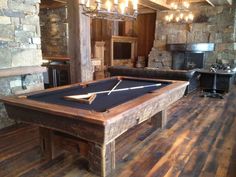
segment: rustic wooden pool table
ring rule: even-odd
[[[101,176],[106,176],[110,174],[115,167],[115,139],[131,128],[150,118],[152,123],[155,128],[164,128],[166,124],[166,111],[169,105],[175,102],[183,96],[188,83],[184,81],[162,80],[140,78],[122,77],[118,76],[101,80],[75,84],[41,91],[25,95],[21,95],[1,98],[4,103],[8,114],[10,118],[21,121],[26,123],[35,124],[40,127],[41,141],[41,149],[45,158],[51,159],[56,156],[55,144],[59,137],[63,137],[58,141],[63,142],[63,138],[74,139],[75,143],[77,140],[79,146],[78,151],[86,156],[88,160],[90,170],[95,173]],[[82,103],[64,99],[64,96],[83,94],[94,91],[111,90],[116,85],[119,80],[123,80],[115,89],[128,88],[149,85],[160,83],[160,86],[116,92],[112,92],[109,96],[107,93],[102,94],[98,94],[91,104]],[[82,149],[86,143],[86,152]]]

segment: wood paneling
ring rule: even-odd
[[[103,21],[105,20],[97,19],[92,19],[91,22],[91,40],[92,42],[96,41],[100,41],[104,40],[105,36],[102,26],[103,26]]]
[[[105,65],[110,65],[110,60],[111,53],[110,48],[111,44],[110,43],[112,35],[116,35],[118,32],[119,36],[126,36],[137,37],[138,39],[138,50],[137,56],[145,56],[146,61],[153,45],[155,33],[156,13],[152,13],[150,14],[140,14],[137,19],[136,21],[130,22],[119,22],[118,24],[110,21],[95,19],[97,20],[92,20],[91,27],[91,35],[92,43],[95,41],[101,41],[101,40],[105,41]]]
[[[115,22],[107,20],[97,19],[93,19],[91,23],[91,41],[92,45],[93,45],[95,41],[104,41],[105,43],[104,61],[104,65],[107,66],[111,65],[110,64],[110,60],[111,52],[110,48],[111,44],[111,39],[112,35],[115,35],[116,30],[113,28],[118,28],[118,26]]]
[[[138,40],[138,56],[145,56],[146,61],[147,63],[148,57],[148,56],[153,46],[154,39],[155,35],[155,29],[156,17],[156,13],[151,13],[153,14],[145,14],[139,15],[137,20],[136,22],[137,24],[135,30],[137,34]]]

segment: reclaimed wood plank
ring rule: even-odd
[[[37,66],[24,66],[20,67],[16,67],[4,69],[0,69],[0,78],[3,77],[9,77],[21,75],[26,75],[38,73],[42,73],[47,71],[45,67]]]
[[[236,141],[235,137],[236,131],[236,113],[235,109],[236,99],[235,88],[232,93],[228,95],[222,100],[207,98],[200,98],[198,94],[190,95],[171,106],[168,112],[169,121],[166,130],[161,132],[158,130],[154,132],[149,121],[135,127],[116,140],[116,152],[117,157],[116,171],[111,175],[115,177],[132,176],[163,176],[167,177],[180,176],[194,176],[211,177],[215,176],[234,177],[236,166]],[[0,135],[0,143],[3,138],[5,143],[9,138],[10,143],[2,147],[6,148],[4,152],[14,153],[19,150],[13,146],[14,143],[25,149],[19,153],[14,154],[5,158],[3,162],[0,162],[0,176],[43,177],[56,177],[61,176],[72,177],[76,176],[85,177],[95,177],[87,170],[86,161],[80,160],[81,157],[67,152],[51,161],[40,161],[39,142],[36,149],[26,147],[35,147],[36,140],[31,143],[31,139],[21,133],[25,129],[19,126],[19,130],[11,130],[16,133],[4,131]],[[23,141],[16,138],[15,134],[20,134],[27,139]],[[29,134],[31,128],[26,128],[25,133]],[[12,138],[16,141],[10,140]],[[21,146],[20,142],[23,142]]]

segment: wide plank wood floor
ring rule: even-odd
[[[230,94],[226,95],[224,99],[205,98],[199,97],[199,92],[187,96],[176,103],[168,110],[169,121],[166,130],[162,131],[153,131],[148,122],[132,129],[117,140],[116,144],[117,152],[117,170],[110,176],[119,177],[173,177],[177,176],[186,177],[236,177],[236,87]],[[51,161],[44,161],[40,159],[39,137],[37,127],[21,124],[16,126],[7,128],[0,131],[0,177],[14,177],[18,176],[23,177],[93,177],[94,175],[87,171],[88,166],[87,162],[80,156],[66,152]]]

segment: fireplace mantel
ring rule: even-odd
[[[194,43],[184,44],[180,43],[182,44],[167,44],[167,50],[170,51],[189,52],[193,52],[194,54],[194,52],[198,53],[199,52],[203,52],[214,51],[215,45],[214,43]]]

